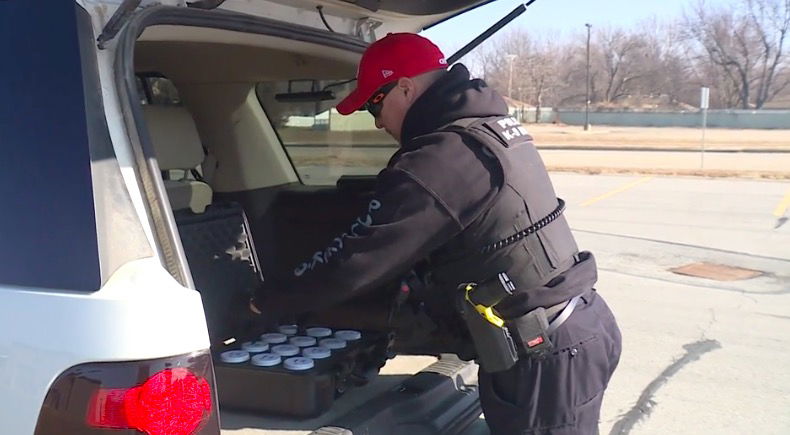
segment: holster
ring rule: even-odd
[[[503,326],[499,327],[491,323],[475,310],[462,293],[457,300],[458,310],[465,322],[474,343],[477,356],[476,360],[483,370],[490,373],[508,370],[513,367],[518,359],[518,355],[515,344],[508,329]]]
[[[499,273],[497,277],[478,284],[468,283],[460,285],[457,300],[457,307],[464,320],[477,350],[477,360],[483,370],[490,373],[502,371],[510,369],[520,357],[541,359],[553,351],[553,345],[549,337],[550,329],[547,310],[541,306],[521,316],[511,319],[502,319],[494,309],[497,304],[512,294],[515,288],[505,273]],[[553,313],[562,308],[562,304],[549,308]]]
[[[537,307],[524,315],[514,319],[506,320],[506,326],[514,337],[519,355],[531,358],[541,359],[553,351],[553,345],[549,337],[549,323],[545,308],[541,307]]]
[[[513,285],[505,273],[499,273],[496,278],[478,284],[473,283],[460,284],[457,300],[457,308],[465,322],[476,348],[477,354],[477,360],[483,370],[490,373],[507,370],[514,366],[518,358],[518,353],[513,339],[503,320],[493,311],[493,307],[506,297],[512,295]]]

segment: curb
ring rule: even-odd
[[[737,178],[771,180],[790,180],[790,172],[768,171],[722,170],[710,169],[712,170],[686,169],[666,169],[632,168],[592,167],[578,167],[556,166],[549,165],[546,169],[550,172],[564,172],[577,173],[589,175],[625,175],[629,174],[648,175],[700,177],[707,178]]]
[[[701,153],[701,148],[675,147],[648,147],[626,146],[619,147],[615,146],[594,146],[572,145],[539,145],[535,147],[540,151],[613,151],[636,152],[640,151],[653,152],[678,152]],[[790,149],[753,148],[705,148],[705,153],[790,153]]]
[[[626,151],[631,152],[636,151],[659,152],[681,152],[698,153],[702,150],[700,148],[680,147],[650,147],[628,146],[613,146],[597,145],[593,146],[577,145],[550,145],[542,144],[535,147],[540,151]],[[286,147],[293,148],[374,148],[398,148],[398,146],[390,143],[384,144],[333,144],[319,143],[315,144],[307,143],[296,143],[286,145]],[[781,154],[790,153],[790,148],[784,149],[760,148],[705,148],[705,153],[776,153]]]

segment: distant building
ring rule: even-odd
[[[524,123],[551,123],[555,121],[556,117],[552,107],[540,107],[539,112],[537,107],[524,102],[503,96],[503,98],[508,106],[508,110],[509,114]]]
[[[532,109],[533,113],[535,108],[527,103],[510,98],[504,95],[503,98],[506,103],[508,107],[508,111],[510,115],[515,117],[521,121],[525,121],[526,120],[524,116],[526,112]],[[532,121],[534,123],[534,117]]]

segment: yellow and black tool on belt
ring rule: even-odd
[[[515,288],[506,273],[502,272],[498,274],[496,278],[479,283],[464,283],[459,286],[458,310],[464,319],[474,342],[477,353],[477,360],[483,370],[490,373],[508,370],[515,364],[518,359],[516,347],[503,319],[496,313],[494,307],[508,296],[512,295]]]
[[[515,287],[505,272],[498,274],[496,280],[490,280],[479,285],[474,283],[469,283],[465,285],[465,300],[474,306],[475,310],[489,322],[495,326],[500,327],[504,327],[504,320],[497,315],[493,308],[506,297],[512,295]]]

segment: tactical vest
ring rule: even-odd
[[[453,131],[472,137],[484,147],[483,153],[497,161],[503,174],[502,188],[492,199],[489,207],[473,220],[471,224],[448,243],[430,256],[430,281],[441,288],[451,289],[463,282],[480,282],[491,278],[500,272],[506,272],[515,284],[519,311],[525,312],[538,306],[550,306],[567,300],[588,289],[582,288],[569,289],[565,285],[552,290],[551,282],[565,280],[565,275],[577,272],[571,270],[590,255],[579,256],[578,248],[565,217],[561,215],[528,236],[497,245],[494,249],[481,249],[504,241],[557,211],[558,200],[545,167],[526,129],[515,118],[498,116],[489,118],[460,120],[443,128],[444,131]],[[574,277],[570,282],[580,282],[589,287],[595,280],[595,268],[592,260],[592,269],[589,263],[577,271],[590,277]]]

